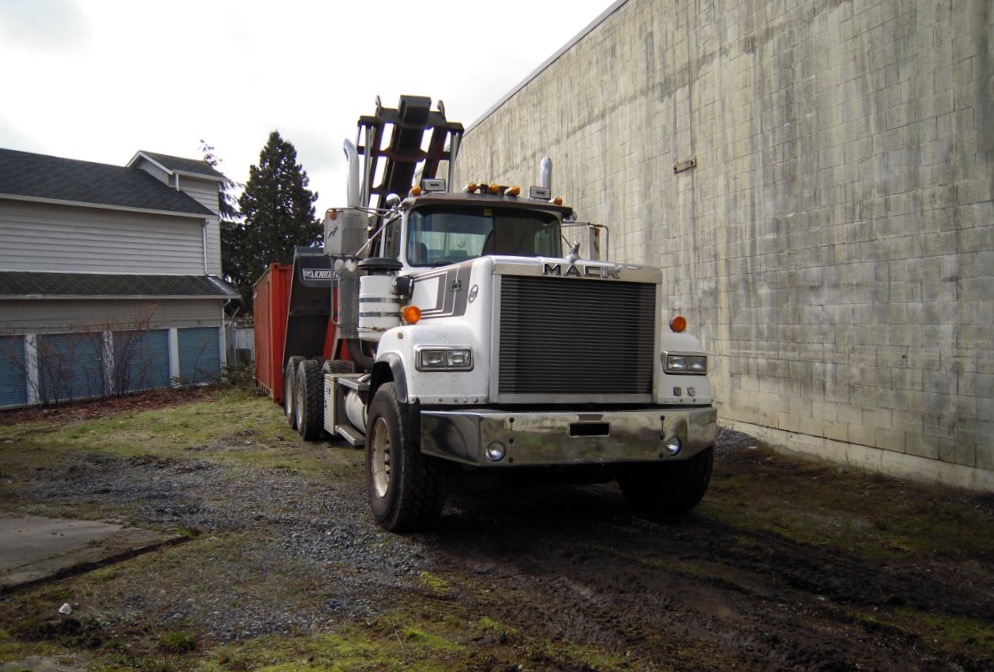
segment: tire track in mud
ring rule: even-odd
[[[951,584],[922,561],[906,563],[899,558],[888,560],[876,560],[791,540],[771,532],[739,529],[719,521],[695,517],[695,525],[739,542],[723,546],[729,561],[767,576],[775,576],[792,588],[836,602],[857,606],[909,607],[956,616],[979,616],[994,620],[994,585],[987,583]]]
[[[954,666],[914,634],[874,618],[872,614],[905,607],[932,613],[974,616],[991,613],[994,600],[990,586],[951,588],[919,561],[879,560],[795,541],[770,532],[743,529],[698,515],[654,522],[633,516],[612,486],[586,486],[465,495],[444,517],[441,530],[429,537],[433,564],[459,577],[464,600],[526,632],[593,645],[632,656],[636,668],[804,670],[909,670],[986,669],[982,662],[963,660]]]

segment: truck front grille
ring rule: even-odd
[[[628,401],[651,394],[655,352],[656,288],[654,284],[597,280],[527,277],[505,275],[501,278],[498,395],[566,395],[575,400],[609,395],[618,401]]]

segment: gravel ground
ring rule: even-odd
[[[235,552],[225,544],[202,558],[200,568],[179,579],[172,568],[128,587],[132,594],[120,594],[120,602],[105,601],[96,608],[100,613],[114,613],[118,625],[140,626],[152,621],[195,628],[218,641],[232,641],[276,633],[316,632],[322,628],[369,619],[394,603],[395,594],[420,590],[420,576],[431,569],[423,536],[403,536],[386,533],[373,524],[362,480],[361,451],[355,451],[353,469],[343,482],[318,483],[293,471],[214,462],[204,459],[157,458],[149,455],[125,459],[104,455],[75,456],[59,467],[37,470],[14,490],[19,501],[43,503],[44,510],[71,516],[74,510],[98,508],[105,516],[134,526],[186,531],[201,541],[222,535],[244,535]],[[273,576],[288,586],[311,586],[326,581],[329,571],[336,574],[335,589],[321,601],[283,595],[284,604],[277,608],[258,597],[280,587],[267,585]],[[718,457],[730,450],[756,444],[747,434],[720,428]],[[350,451],[339,443],[327,449]]]
[[[366,499],[361,452],[336,444],[300,444],[300,449],[335,456],[335,466],[319,477],[293,469],[211,460],[194,452],[177,458],[89,456],[34,470],[0,484],[4,507],[41,514],[99,516],[138,526],[186,531],[191,541],[68,581],[77,644],[139,640],[149,633],[183,629],[212,645],[245,643],[264,635],[309,635],[367,623],[403,604],[423,604],[426,611],[458,610],[468,622],[483,618],[512,627],[511,634],[474,639],[470,668],[491,671],[601,669],[534,645],[535,640],[606,651],[628,662],[621,669],[742,670],[919,670],[923,672],[994,669],[994,587],[990,581],[994,558],[915,553],[885,558],[807,543],[699,513],[671,522],[646,520],[631,514],[615,485],[549,486],[494,492],[456,492],[433,533],[407,536],[386,533],[374,525]],[[716,449],[716,478],[741,477],[760,491],[814,483],[836,471],[764,457],[751,436],[721,428]],[[953,619],[978,619],[992,628],[972,635],[961,654],[950,654],[948,644],[929,640],[901,617],[914,609]],[[31,605],[16,595],[0,600],[0,620],[13,623]],[[994,525],[993,497],[964,497],[964,505]],[[837,493],[854,501],[832,509],[855,512],[839,525],[864,525],[857,502],[867,493]],[[438,577],[445,588],[441,597],[426,585],[426,577]],[[721,497],[751,497],[728,486]],[[42,640],[49,631],[20,634]],[[940,501],[945,491],[922,491]],[[812,516],[828,514],[809,502]]]
[[[291,471],[239,465],[223,465],[199,459],[117,458],[93,455],[62,468],[35,472],[30,485],[19,490],[17,497],[44,503],[46,508],[66,510],[99,502],[100,509],[137,526],[188,531],[217,550],[202,558],[202,572],[176,584],[172,572],[166,572],[166,589],[155,579],[121,605],[123,613],[191,626],[222,642],[267,634],[312,631],[330,624],[367,618],[383,610],[386,603],[378,597],[386,591],[415,589],[428,565],[420,539],[387,534],[371,523],[364,491],[357,487],[315,483]],[[323,603],[309,604],[311,599],[289,600],[280,609],[257,598],[264,586],[278,593],[280,586],[268,586],[275,576],[282,585],[308,585],[323,581],[333,568],[346,568],[335,582],[336,590]],[[241,535],[237,550],[210,541],[221,536]],[[114,605],[103,604],[101,610],[114,609]]]

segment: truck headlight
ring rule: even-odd
[[[473,369],[472,349],[468,348],[424,347],[416,349],[416,368],[420,371],[468,371]]]
[[[707,356],[698,354],[664,353],[664,368],[666,373],[671,374],[696,375],[705,375],[707,372]]]

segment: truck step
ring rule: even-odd
[[[364,447],[365,443],[365,436],[352,427],[347,425],[336,425],[335,429],[335,433],[341,437],[353,447]]]

